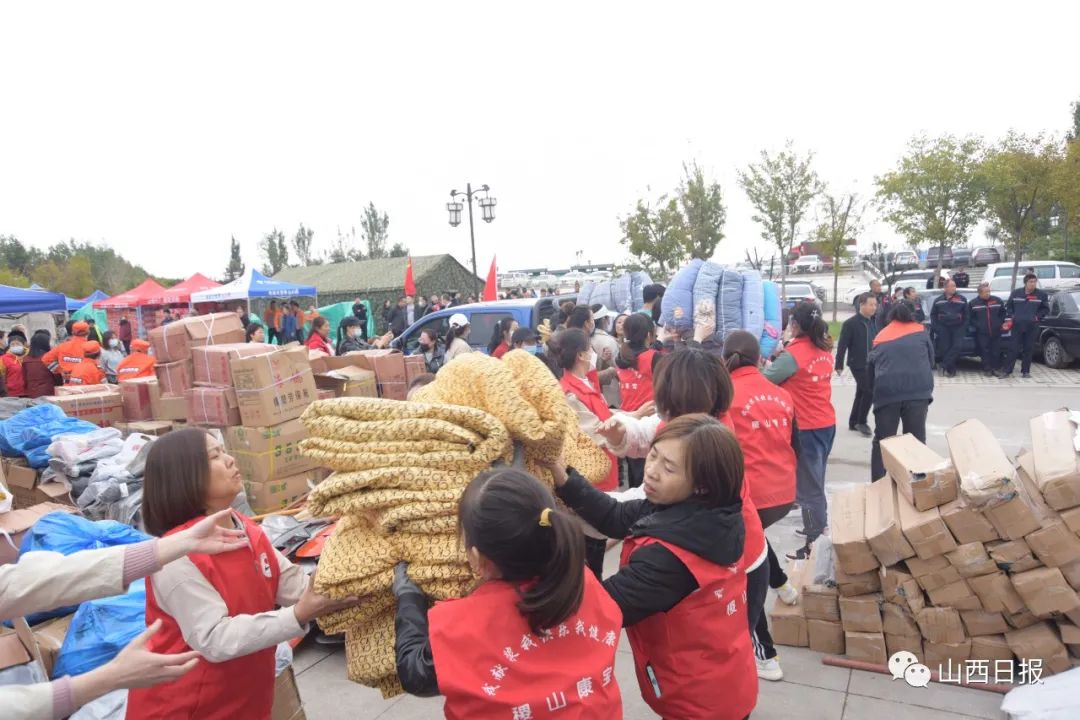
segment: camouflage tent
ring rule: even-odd
[[[317,286],[319,301],[328,305],[340,302],[352,303],[357,297],[370,301],[377,320],[381,323],[381,309],[385,299],[395,303],[403,293],[407,257],[382,259],[287,268],[275,275],[273,279]],[[414,282],[418,293],[428,297],[434,294],[451,293],[472,294],[483,288],[483,280],[476,277],[449,254],[427,256],[412,257]]]

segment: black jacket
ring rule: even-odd
[[[930,319],[932,325],[941,325],[951,327],[961,327],[968,323],[969,310],[967,300],[958,293],[954,293],[951,298],[943,293],[934,300],[931,308]]]
[[[1012,318],[1014,325],[1024,326],[1040,323],[1049,312],[1048,294],[1043,290],[1036,288],[1033,293],[1028,294],[1024,288],[1018,288],[1013,290],[1006,304],[1006,310],[1008,317]]]
[[[658,507],[647,500],[619,502],[593,486],[575,471],[570,471],[570,480],[556,491],[560,499],[597,530],[614,539],[649,536],[683,548],[719,565],[730,565],[742,557],[745,535],[740,503],[717,508],[710,508],[692,498],[676,505]],[[624,626],[630,626],[656,613],[668,611],[699,587],[692,573],[676,556],[662,545],[651,544],[634,551],[627,564],[604,582],[604,587],[621,608]]]
[[[873,400],[875,408],[910,400],[932,400],[934,382],[933,371],[935,351],[929,334],[920,327],[917,331],[881,341],[874,347],[869,356],[869,362],[874,377]],[[891,323],[889,329],[897,328],[900,323]],[[892,337],[890,333],[882,334]]]
[[[345,337],[338,345],[336,351],[337,355],[343,355],[347,353],[372,349],[375,348],[357,336],[357,338]]]
[[[844,368],[846,354],[847,367],[856,370],[864,370],[867,366],[867,358],[872,348],[872,343],[878,331],[877,317],[867,318],[859,313],[843,322],[837,346],[835,367],[838,372]]]
[[[993,337],[999,336],[1002,331],[1002,326],[1006,317],[1005,302],[996,296],[992,295],[985,300],[978,296],[969,303],[970,321],[978,334]]]
[[[395,307],[390,317],[389,326],[390,331],[393,332],[394,337],[400,337],[408,327],[407,310],[405,307]]]
[[[436,374],[442,367],[445,363],[445,351],[441,344],[437,343],[432,352],[432,356],[429,360],[423,350],[419,345],[411,355],[423,358],[425,362],[426,371],[432,374]]]
[[[951,278],[956,284],[957,288],[965,288],[969,287],[970,277],[965,271],[954,272]]]
[[[888,317],[889,313],[892,309],[894,302],[892,296],[885,293],[879,293],[877,297],[878,301],[878,308],[875,315],[876,326],[879,330],[888,324]],[[856,314],[858,311],[858,307],[856,302]]]

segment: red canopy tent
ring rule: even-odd
[[[143,305],[191,305],[191,294],[218,287],[222,284],[207,278],[200,273],[196,273],[182,282],[158,294],[147,297]]]
[[[106,309],[108,328],[115,332],[119,332],[119,322],[125,311],[134,309],[136,313],[135,324],[135,334],[145,337],[147,330],[143,322],[141,307],[147,304],[148,299],[160,296],[167,291],[164,287],[150,277],[135,288],[102,301],[94,302],[94,309]]]

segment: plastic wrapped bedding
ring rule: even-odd
[[[625,274],[613,281],[612,286],[613,305],[607,306],[609,310],[613,310],[622,313],[629,313],[632,309],[632,280],[630,274]]]
[[[779,286],[774,282],[770,281],[762,281],[764,327],[760,337],[761,352],[763,357],[768,357],[776,347],[782,332],[782,319]]]
[[[761,274],[756,270],[747,270],[742,272],[743,287],[742,304],[742,328],[756,337],[760,337],[764,329],[765,322],[764,315],[764,299]]]
[[[695,291],[695,284],[699,273],[705,262],[699,259],[694,259],[675,274],[662,299],[660,322],[662,326],[679,332],[685,332],[691,330],[693,325],[693,307]],[[713,296],[715,304],[715,291]]]
[[[652,280],[648,273],[641,271],[630,273],[631,283],[631,305],[630,312],[636,312],[644,308],[643,290],[646,286],[652,284]]]
[[[719,339],[724,339],[731,333],[742,328],[743,314],[742,308],[743,290],[743,277],[737,270],[721,268],[717,286],[716,303],[716,332]]]
[[[594,291],[596,283],[590,281],[583,284],[577,295],[576,304],[583,305],[590,305],[590,298]]]
[[[610,309],[614,305],[613,288],[613,282],[600,282],[595,285],[593,292],[589,299],[588,306],[600,304]]]

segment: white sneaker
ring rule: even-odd
[[[772,681],[779,681],[783,679],[783,672],[778,660],[775,656],[774,658],[767,660],[756,659],[758,677],[763,680]]]
[[[777,595],[782,602],[787,605],[797,605],[799,598],[799,592],[787,582],[780,587],[776,589]]]

